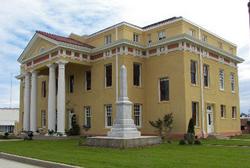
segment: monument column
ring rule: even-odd
[[[25,75],[25,80],[24,95],[24,110],[23,125],[23,130],[25,131],[29,131],[30,129],[30,74],[28,71]]]
[[[55,70],[56,66],[55,64],[50,64],[46,66],[50,67],[49,68],[49,81],[48,98],[48,130],[54,130],[55,132],[56,118],[56,74]]]
[[[31,90],[30,107],[30,131],[34,131],[33,132],[37,131],[37,71],[32,71],[31,84]]]
[[[58,64],[58,87],[57,104],[57,109],[58,113],[57,118],[57,132],[64,134],[65,132],[65,64],[68,62],[62,60],[57,62]]]

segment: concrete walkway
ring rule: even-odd
[[[18,162],[14,161],[1,158],[0,159],[0,168],[42,168],[42,167],[31,165]]]

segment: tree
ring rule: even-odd
[[[194,126],[194,122],[193,118],[190,118],[188,126],[188,130],[187,133],[190,133],[195,134]]]
[[[163,119],[161,119],[159,118],[158,120],[154,121],[149,121],[150,124],[157,129],[158,129],[159,135],[163,140],[166,136],[168,139],[168,136],[172,129],[173,125],[173,114],[171,113],[168,114],[164,115]]]

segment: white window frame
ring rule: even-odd
[[[92,90],[92,85],[90,83],[90,88],[91,89],[87,90],[87,72],[90,72],[91,76],[91,80],[90,78],[92,84],[92,74],[91,70],[87,70],[86,72],[85,70],[85,91],[89,91]]]
[[[232,93],[235,93],[235,74],[234,73],[230,73],[230,85]]]
[[[134,120],[136,127],[141,128],[142,124],[142,104],[136,103],[134,105]],[[136,122],[135,117],[139,117],[139,125],[136,125]],[[138,110],[140,111],[135,111]],[[139,106],[139,110],[138,108]],[[137,114],[138,113],[140,114]]]
[[[135,64],[138,65],[139,65],[139,85],[137,86],[138,85],[134,85],[134,68],[133,71],[133,86],[140,87],[141,87],[142,83],[141,77],[142,79],[141,75],[142,77],[142,75],[141,71],[142,73],[141,69],[142,65],[143,64],[139,63],[134,62],[133,65],[133,69]]]
[[[105,128],[111,128],[113,124],[112,109],[112,104],[106,104],[105,106],[104,104],[105,112]],[[111,117],[111,126],[108,126],[108,116]],[[112,111],[107,111],[110,110]]]
[[[147,37],[147,41],[148,45],[152,43],[152,41],[151,34],[148,34]]]
[[[202,41],[207,43],[207,35],[203,34],[202,35]]]
[[[91,118],[92,120],[91,107],[89,106],[84,106],[84,124],[85,126],[90,126],[91,129]],[[87,124],[88,120],[87,121],[88,116],[90,119],[90,125],[88,125],[88,122]]]
[[[166,77],[162,77],[158,79],[158,96],[159,102],[169,102],[170,100],[170,82],[169,77],[165,76]],[[168,91],[168,100],[161,100],[161,88],[160,83],[163,79],[164,82],[164,80],[168,81],[168,86],[169,84],[168,88],[169,86]]]
[[[225,87],[225,76],[224,71],[225,70],[221,69],[219,71],[219,89],[222,91],[224,91]]]
[[[227,118],[226,117],[226,106],[222,104],[220,106],[220,117],[223,119]],[[224,115],[221,115],[222,114]]]
[[[47,115],[46,117],[46,111],[45,110],[41,110],[41,126],[42,128],[46,128],[47,122],[47,117],[46,119]]]
[[[191,60],[190,63],[190,80],[191,84],[196,86],[197,84],[198,86],[198,62],[195,60]],[[192,83],[192,74],[191,76],[192,72],[191,69],[192,71],[191,66],[193,61],[195,64],[195,83]]]
[[[104,39],[105,46],[106,45],[113,43],[112,42],[112,35],[110,34],[108,35],[106,35]]]
[[[195,37],[196,33],[197,32],[193,29],[191,27],[188,31],[188,34],[193,37]]]
[[[199,127],[199,102],[195,101],[192,101],[191,107],[192,115],[193,113],[193,103],[194,103],[196,107],[195,106],[196,109],[196,113],[195,111],[196,115],[195,113],[196,116],[195,127]]]
[[[166,38],[166,34],[164,30],[160,31],[158,33],[158,39],[159,41],[165,39]]]
[[[208,64],[203,64],[203,84],[205,88],[209,88],[210,86],[210,73],[209,72],[210,68]],[[208,84],[209,85],[205,86],[205,79],[204,81],[205,77],[204,79],[205,75],[205,65],[207,68],[207,76]]]
[[[139,34],[137,33],[133,33],[133,42],[139,43],[138,42],[140,41],[139,36]]]
[[[236,106],[232,106],[232,119],[236,119],[237,117],[237,110]]]
[[[113,76],[113,70],[112,63],[108,63],[110,64],[105,64],[104,69],[105,81],[104,79],[105,84],[105,88],[111,88],[113,84],[113,78],[112,80]],[[112,71],[111,74],[111,78],[112,82],[111,80],[111,86],[107,86],[107,77],[106,70],[107,66],[111,66]]]

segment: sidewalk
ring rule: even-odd
[[[0,159],[0,168],[42,168],[42,167],[31,165],[18,162],[14,161],[1,158]]]

